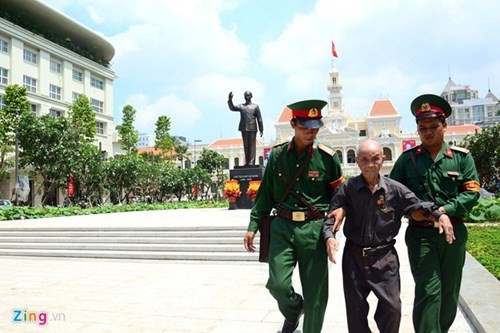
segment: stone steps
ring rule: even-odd
[[[247,253],[243,247],[243,240],[245,229],[233,227],[131,227],[122,228],[118,227],[88,228],[83,227],[23,228],[0,228],[0,256],[60,257],[126,259],[181,260],[234,261],[257,261],[258,253]],[[258,247],[258,236],[254,241]]]

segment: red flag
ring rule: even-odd
[[[337,57],[338,59],[338,54],[337,54],[334,42],[332,40],[332,53],[333,57]]]

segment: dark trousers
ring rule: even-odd
[[[253,165],[255,164],[256,152],[256,131],[242,131],[242,137],[244,149],[245,157],[245,165]]]
[[[447,333],[456,317],[463,268],[465,261],[465,247],[468,236],[466,227],[463,223],[454,226],[455,241],[451,244],[446,243],[445,234],[439,234],[438,229],[428,228],[408,227],[405,235],[410,265],[415,284],[415,295],[413,311],[413,322],[416,333]]]
[[[391,247],[386,250],[372,256],[363,257],[361,253],[351,250],[347,245],[344,250],[342,262],[344,292],[349,333],[370,333],[368,322],[369,305],[367,299],[370,292],[374,293],[378,299],[378,303],[374,317],[377,324],[378,328],[381,333],[398,333],[401,319],[401,309],[400,290],[399,259],[395,248]]]
[[[292,222],[277,216],[271,224],[271,231],[269,261],[269,277],[266,287],[277,302],[280,311],[286,319],[293,322],[304,312],[303,333],[320,333],[322,328],[328,299],[328,264],[325,245],[321,232],[323,220],[314,220],[306,222]],[[294,290],[292,283],[292,276],[297,263],[302,287],[303,297]]]

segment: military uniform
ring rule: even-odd
[[[321,234],[324,214],[328,209],[332,193],[335,187],[343,181],[339,158],[332,149],[324,145],[314,143],[298,154],[294,140],[272,148],[266,168],[250,217],[249,231],[257,232],[260,217],[268,215],[273,208],[277,208],[278,214],[271,224],[271,237],[269,253],[269,278],[266,286],[277,301],[279,309],[287,321],[292,323],[297,322],[303,312],[304,314],[303,333],[319,333],[322,327],[328,296],[328,274],[325,244]],[[285,197],[280,207],[276,207],[286,191],[283,175],[290,182],[304,163],[307,163],[291,190],[300,194],[322,214],[316,216],[301,200],[290,194]],[[292,274],[298,262],[301,283],[304,297],[296,293],[292,285]],[[293,117],[301,113],[293,112],[306,108],[312,101],[307,101],[295,106],[291,104]],[[311,113],[313,119],[318,119],[318,114]],[[320,109],[327,103],[320,103]],[[307,119],[307,115],[299,118]]]
[[[444,234],[440,234],[430,223],[410,220],[405,236],[411,269],[415,282],[415,295],[413,313],[413,321],[416,332],[447,332],[455,319],[462,276],[462,271],[465,260],[465,247],[467,239],[467,230],[462,221],[462,217],[477,203],[479,188],[478,177],[473,158],[465,148],[451,147],[443,142],[440,151],[435,158],[422,145],[406,151],[399,157],[390,173],[390,177],[404,184],[422,200],[435,201],[439,207],[443,207],[452,221],[456,240],[451,245],[446,242]],[[424,95],[416,98],[412,104],[412,111],[418,120],[427,118],[438,117],[446,118],[452,112],[449,104],[439,96],[431,95]]]

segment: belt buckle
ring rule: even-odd
[[[293,211],[292,214],[292,220],[296,222],[301,222],[305,221],[305,212],[301,211]]]
[[[364,257],[368,256],[370,252],[369,251],[373,248],[367,247],[369,248],[362,248],[362,256]]]
[[[434,221],[433,223],[433,227],[435,228],[439,228],[439,222],[438,221]]]

